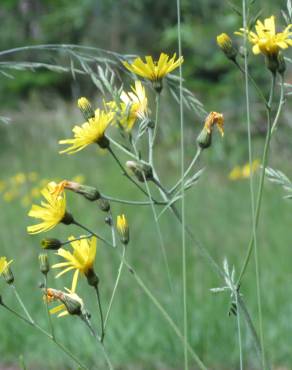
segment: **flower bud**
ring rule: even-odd
[[[61,300],[64,304],[67,310],[70,315],[76,315],[80,316],[82,313],[82,303],[78,298],[77,300],[74,294],[67,294],[65,292]]]
[[[83,185],[76,182],[70,181],[66,181],[65,188],[66,189],[70,190],[78,194],[80,194],[90,201],[94,201],[99,199],[100,198],[100,194],[98,190],[94,187]]]
[[[97,200],[98,206],[99,207],[101,211],[105,212],[109,212],[110,208],[110,204],[109,201],[103,198],[101,198]]]
[[[198,146],[202,149],[205,149],[211,146],[212,140],[212,132],[208,132],[208,130],[204,127],[200,133],[197,138],[197,142]]]
[[[152,168],[149,164],[133,161],[127,161],[126,164],[127,168],[133,173],[140,182],[144,182],[146,179],[146,181],[153,180],[153,175]]]
[[[129,226],[126,218],[124,214],[117,216],[117,229],[120,235],[120,239],[123,244],[126,245],[128,244],[129,240]]]
[[[50,269],[49,261],[48,259],[48,255],[44,253],[43,254],[39,254],[39,263],[40,271],[45,275],[47,275]]]
[[[14,261],[12,260],[8,262],[7,261],[6,257],[1,257],[0,260],[0,275],[2,275],[7,284],[12,284],[14,281],[14,276],[10,267],[10,264]]]
[[[95,113],[90,103],[87,98],[83,97],[82,96],[79,100],[78,98],[78,107],[83,115],[86,121],[87,121],[90,119],[95,117]]]
[[[41,241],[41,245],[43,249],[52,250],[58,250],[62,245],[61,241],[57,239],[53,238],[46,238]]]
[[[237,53],[237,49],[234,48],[232,42],[231,38],[225,33],[223,33],[217,36],[217,43],[220,48],[226,56],[229,59],[235,61]]]

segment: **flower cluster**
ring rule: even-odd
[[[260,167],[260,161],[257,159],[253,161],[251,167],[249,163],[247,163],[242,166],[237,165],[231,170],[228,176],[229,179],[234,181],[244,179],[246,179],[250,177],[251,173],[255,173]]]

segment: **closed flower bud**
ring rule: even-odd
[[[200,133],[197,138],[197,142],[198,146],[202,149],[205,149],[211,146],[212,140],[212,132],[208,132],[208,130],[204,127]]]
[[[70,315],[76,315],[80,316],[82,313],[82,302],[78,299],[77,299],[71,294],[64,294],[61,300],[64,304],[67,310]]]
[[[40,271],[45,275],[47,275],[50,269],[49,261],[48,256],[47,254],[39,254],[39,263]]]
[[[110,208],[110,204],[109,201],[103,198],[101,198],[97,200],[98,206],[99,207],[101,211],[105,212],[109,212]]]
[[[129,241],[129,226],[126,218],[124,214],[117,216],[117,229],[120,235],[120,239],[123,244],[127,245]]]
[[[70,181],[66,181],[65,184],[64,188],[72,191],[78,194],[80,194],[90,201],[94,201],[99,199],[100,198],[100,194],[98,190],[94,187],[89,186],[80,184],[76,182]]]
[[[133,161],[127,161],[126,164],[127,168],[133,173],[140,182],[144,182],[146,179],[146,181],[153,180],[153,174],[151,166],[147,165],[149,164]]]
[[[82,98],[78,99],[78,107],[82,113],[86,121],[87,121],[90,119],[95,117],[95,113],[89,101],[84,97],[80,97]]]
[[[14,276],[10,267],[10,265],[13,261],[12,260],[8,262],[7,261],[6,257],[0,257],[0,276],[4,276],[3,277],[7,284],[12,284],[14,281]]]
[[[223,33],[217,36],[217,43],[220,48],[224,53],[227,57],[229,59],[235,61],[237,53],[237,49],[234,48],[232,42],[231,38],[225,33]]]
[[[43,249],[54,250],[58,250],[62,245],[61,241],[57,239],[53,238],[46,238],[41,241],[41,245]]]

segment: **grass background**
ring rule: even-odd
[[[11,113],[12,123],[0,127],[2,141],[0,161],[2,181],[20,172],[36,171],[41,179],[70,178],[83,173],[87,184],[94,185],[104,193],[119,197],[142,199],[141,195],[126,180],[110,157],[93,146],[73,156],[59,156],[57,140],[69,136],[72,125],[80,121],[76,108],[57,100],[50,102],[49,109],[36,102],[19,106],[19,112]],[[187,223],[220,265],[225,255],[238,272],[244,256],[251,232],[249,186],[247,180],[233,182],[228,179],[229,172],[247,146],[244,136],[234,144],[228,137],[230,123],[226,121],[227,148],[234,147],[232,156],[225,156],[226,149],[219,135],[214,136],[214,146],[203,154],[197,168],[207,167],[197,185],[186,194]],[[292,203],[281,199],[281,190],[266,182],[259,232],[264,329],[269,358],[275,367],[289,369],[292,362],[291,347],[291,322],[292,306],[290,295],[292,249],[289,229]],[[183,358],[183,348],[161,316],[137,285],[130,274],[124,270],[108,326],[105,345],[116,369],[181,369]],[[230,301],[227,293],[214,295],[208,289],[223,285],[191,241],[187,240],[188,307],[190,343],[210,369],[238,369],[238,347],[235,317],[228,317]],[[130,221],[131,239],[127,252],[129,260],[182,329],[182,305],[180,229],[172,215],[166,213],[160,220],[172,278],[172,290],[169,286],[151,209],[130,206],[112,205],[114,215],[124,212]],[[32,222],[27,216],[27,211],[18,198],[8,203],[1,199],[0,231],[1,253],[15,260],[13,266],[19,292],[37,321],[46,327],[47,319],[38,284],[41,280],[37,258],[42,236],[28,236],[24,228]],[[1,309],[0,351],[2,364],[15,364],[22,354],[28,369],[73,369],[77,368],[54,345]],[[54,319],[58,339],[67,345],[91,368],[105,368],[102,352],[92,341],[83,323],[74,318]],[[179,175],[179,137],[174,136],[167,141],[167,132],[179,129],[178,113],[169,118],[167,99],[163,97],[161,106],[166,106],[162,115],[156,160],[164,183],[171,186]],[[103,303],[108,304],[119,262],[117,251],[100,244],[96,263]],[[111,235],[103,221],[104,216],[94,203],[90,203],[74,194],[68,194],[68,208],[79,221],[105,235]],[[257,311],[253,259],[242,284],[242,291],[255,320]],[[283,139],[275,139],[272,144],[272,164],[289,175],[291,156],[289,149],[279,149]],[[244,368],[259,368],[251,337],[246,327],[242,322]],[[195,152],[195,138],[200,129],[200,124],[187,119],[186,140],[186,159],[190,161]],[[60,225],[46,235],[65,239],[69,234],[78,235],[77,227]],[[95,302],[89,289],[81,282],[80,290],[97,326]],[[11,292],[1,280],[0,291],[7,304],[17,305]],[[70,276],[56,281],[51,273],[49,286],[62,288],[70,285]],[[263,142],[261,138],[255,140],[256,153],[260,153]],[[52,253],[51,262],[58,260]]]

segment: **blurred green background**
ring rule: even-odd
[[[97,101],[101,97],[88,76],[68,73],[55,73],[44,68],[17,71],[8,67],[16,62],[33,62],[68,65],[71,61],[61,53],[38,50],[30,50],[0,55],[0,90],[1,106],[0,139],[1,193],[0,254],[15,259],[13,267],[19,292],[40,324],[47,326],[47,319],[38,284],[41,280],[37,260],[40,241],[44,235],[28,236],[25,229],[32,221],[26,216],[32,202],[39,202],[39,189],[49,180],[81,178],[86,184],[93,185],[108,195],[141,200],[141,196],[125,178],[110,157],[92,146],[73,156],[59,156],[58,139],[70,137],[73,124],[82,123],[82,118],[76,106],[76,99],[82,95]],[[203,153],[197,168],[205,167],[205,171],[197,185],[186,194],[187,223],[217,261],[222,264],[224,257],[239,271],[249,241],[251,229],[249,185],[248,179],[230,181],[229,172],[237,165],[242,168],[248,160],[243,80],[240,73],[216,47],[216,35],[222,32],[232,33],[241,26],[241,1],[185,0],[182,4],[182,32],[185,84],[204,105],[206,111],[223,112],[225,117],[225,140],[215,133],[212,147]],[[1,50],[41,44],[76,44],[92,46],[120,53],[158,56],[161,51],[172,53],[177,50],[176,2],[147,0],[141,1],[82,0],[75,2],[64,0],[2,0],[0,7]],[[291,283],[291,239],[289,230],[292,204],[281,199],[282,190],[266,182],[259,234],[263,311],[266,346],[270,360],[275,369],[292,369],[291,340],[292,302],[289,294]],[[182,369],[183,351],[181,344],[128,272],[124,270],[107,331],[106,346],[116,369],[143,369],[175,370]],[[187,240],[189,341],[210,369],[238,369],[239,357],[235,317],[228,317],[230,302],[229,293],[214,295],[208,289],[223,285],[205,260],[200,257],[191,240]],[[182,329],[181,242],[180,229],[172,215],[165,213],[160,220],[173,283],[170,289],[151,209],[113,205],[114,216],[122,212],[128,216],[131,230],[131,242],[127,250],[128,258],[177,323]],[[77,369],[52,343],[1,310],[0,351],[0,368],[10,365],[18,368],[21,355],[28,369]],[[179,108],[166,89],[162,94],[159,135],[156,155],[157,167],[166,186],[172,186],[180,175],[180,159]],[[75,318],[54,319],[58,338],[67,345],[92,369],[105,369],[102,352],[92,341],[84,325]],[[270,165],[291,176],[291,105],[288,100],[280,121],[280,128],[272,140]],[[104,306],[108,303],[119,263],[118,252],[100,245],[97,258],[97,267]],[[80,221],[110,237],[109,231],[96,205],[69,193],[67,206]],[[252,125],[254,158],[260,158],[263,148],[266,121],[264,108],[251,87]],[[192,111],[185,110],[185,131],[186,164],[195,156],[195,139],[203,125],[203,118]],[[257,312],[254,264],[252,260],[242,286],[242,292],[257,326]],[[251,21],[261,8],[263,19],[274,13],[283,26],[280,10],[285,8],[285,1],[251,1]],[[244,365],[246,369],[259,369],[258,361],[248,329],[242,321]],[[261,57],[250,56],[250,70],[267,95],[269,90],[269,76]],[[75,227],[60,226],[46,234],[63,240],[70,234],[79,232]],[[95,320],[96,308],[83,281],[80,289]],[[7,303],[16,305],[11,291],[0,281],[0,291]],[[56,281],[51,274],[50,286],[61,288],[70,284],[70,277]],[[286,73],[286,80],[292,82],[291,66]],[[150,102],[154,93],[148,88]],[[258,171],[254,179],[258,183]]]

